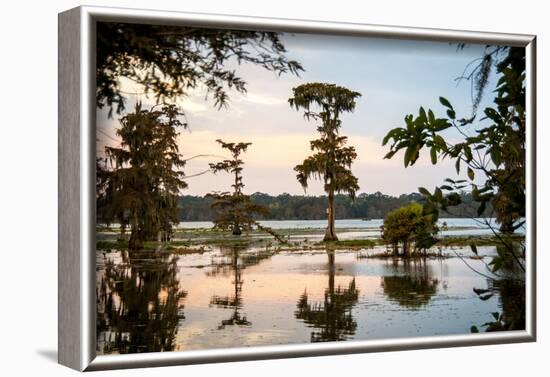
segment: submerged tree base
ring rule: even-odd
[[[338,241],[338,237],[334,235],[330,235],[326,234],[325,235],[323,239],[323,242],[331,242]]]
[[[159,252],[170,252],[182,254],[207,252],[219,247],[260,248],[267,248],[275,251],[288,252],[308,252],[325,250],[329,249],[339,251],[358,251],[358,258],[395,258],[387,244],[380,238],[355,238],[340,240],[324,240],[325,230],[321,229],[277,229],[276,237],[268,232],[269,228],[264,228],[244,232],[239,236],[217,230],[200,228],[190,229],[176,229],[171,240],[167,242],[151,241],[144,241],[143,250],[155,250]],[[447,259],[448,255],[442,255],[442,250],[451,250],[455,248],[469,248],[472,243],[479,247],[499,245],[499,240],[496,236],[483,236],[443,237],[431,248],[425,253],[413,253],[407,257],[401,255],[396,258],[410,258],[408,259],[443,257]],[[96,245],[96,249],[103,252],[129,250],[129,245],[127,240],[117,240],[117,229],[101,227],[97,230],[98,239]],[[338,233],[343,237],[349,232],[358,232],[357,228],[341,228]],[[464,258],[482,258],[483,256],[464,254]],[[519,241],[523,236],[517,236]]]

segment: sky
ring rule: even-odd
[[[360,193],[380,192],[392,195],[415,192],[421,186],[432,190],[446,178],[457,178],[453,162],[444,161],[432,166],[427,151],[413,167],[404,168],[402,151],[389,160],[382,159],[389,150],[389,146],[381,147],[382,139],[390,129],[404,126],[404,116],[411,113],[416,115],[420,106],[433,109],[436,115],[443,116],[445,110],[439,103],[439,96],[444,96],[452,103],[459,117],[469,117],[472,108],[471,85],[466,81],[456,82],[470,62],[482,56],[484,45],[470,45],[458,52],[455,45],[444,42],[427,42],[359,37],[298,34],[284,34],[280,37],[287,50],[287,58],[299,61],[305,69],[299,77],[289,74],[279,75],[252,64],[233,65],[238,75],[247,82],[247,94],[230,91],[230,100],[228,109],[217,110],[212,100],[205,99],[205,91],[200,88],[175,101],[186,114],[190,129],[181,131],[178,140],[180,151],[185,159],[202,153],[213,156],[189,160],[184,170],[188,176],[207,170],[209,162],[215,162],[228,155],[214,140],[221,139],[227,142],[252,142],[243,158],[245,193],[263,192],[273,195],[284,193],[303,195],[304,191],[296,179],[294,167],[310,154],[309,141],[318,138],[315,122],[304,119],[303,114],[291,108],[288,103],[293,87],[310,82],[323,82],[336,84],[361,93],[354,112],[342,115],[341,134],[348,136],[348,143],[356,148],[358,157],[352,166],[352,171],[359,179]],[[181,194],[202,195],[214,191],[229,191],[232,179],[225,173],[209,173],[187,179],[189,187]],[[115,132],[119,124],[120,114],[108,119],[106,108],[97,111],[97,152],[102,156],[105,145],[114,146],[119,142]],[[154,96],[127,95],[127,110],[131,110],[138,99],[147,105],[154,105]],[[311,182],[305,195],[319,195],[324,193],[322,182]],[[122,80],[122,91],[139,94],[143,90],[128,81]],[[447,133],[448,139],[455,140],[460,136],[452,130]],[[480,109],[493,97],[488,90]],[[494,88],[495,80],[492,74],[488,88]]]

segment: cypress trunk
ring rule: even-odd
[[[143,240],[142,233],[139,228],[137,219],[137,215],[136,217],[135,213],[132,219],[131,230],[129,241],[129,250],[134,251],[139,250],[143,248]]]
[[[409,247],[410,247],[408,239],[403,242],[403,253],[405,257],[409,257],[410,256],[410,252]]]
[[[329,203],[327,210],[328,223],[325,235],[323,241],[337,241],[338,239],[335,232],[335,224],[334,201],[334,191],[330,191],[328,198]]]
[[[237,222],[235,222],[233,228],[232,235],[238,236],[242,234],[241,228]]]
[[[132,229],[129,241],[129,250],[134,251],[139,250],[143,248],[143,241],[140,233],[138,229]]]

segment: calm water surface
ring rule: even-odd
[[[447,229],[441,231],[439,235],[446,236],[464,236],[493,235],[493,231],[484,223],[485,219],[455,218],[442,218],[437,222],[441,226],[445,225]],[[353,219],[336,219],[336,226],[339,231],[339,238],[343,239],[347,239],[359,237],[381,237],[380,226],[383,225],[383,219],[373,219],[369,220]],[[259,222],[264,226],[274,229],[325,229],[327,225],[327,220],[264,220]],[[207,221],[194,221],[190,222],[180,222],[177,227],[182,229],[205,228],[212,228],[214,223]],[[497,229],[499,228],[494,219],[488,219],[490,225]],[[524,233],[525,229],[522,227],[516,231],[520,234]]]
[[[488,280],[471,270],[458,258],[405,261],[401,260],[358,259],[355,252],[288,252],[276,253],[266,250],[221,249],[216,251],[181,256],[151,252],[114,252],[97,254],[98,352],[102,354],[165,351],[178,351],[260,345],[302,343],[323,341],[360,340],[447,334],[468,334],[472,325],[478,326],[490,320],[492,312],[500,311],[504,303],[515,300],[496,291],[492,297],[482,302],[472,288],[488,288]],[[483,270],[482,261],[467,260],[472,267]],[[480,248],[480,253],[491,254],[492,248]]]

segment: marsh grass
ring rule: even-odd
[[[494,246],[502,244],[502,240],[495,236],[463,236],[459,237],[443,237],[438,241],[436,245],[441,247],[462,246],[468,246],[474,244],[479,247],[480,246]],[[522,241],[525,237],[521,235],[516,235],[514,236],[506,236],[508,240],[511,237],[515,241]]]
[[[216,230],[203,228],[187,229],[180,229],[175,230],[174,238],[170,241],[162,243],[151,241],[145,242],[144,249],[183,255],[196,253],[201,254],[221,247],[245,249],[268,249],[277,252],[313,252],[330,250],[339,251],[356,251],[358,259],[367,258],[396,258],[387,250],[377,251],[372,249],[387,246],[381,238],[363,238],[324,242],[320,241],[311,236],[322,236],[325,230],[312,228],[300,229],[287,229],[277,230],[285,237],[286,243],[277,242],[271,236],[259,231],[251,231],[240,236],[233,236]],[[412,254],[409,258],[448,258],[450,255],[443,255],[442,249],[457,247],[468,247],[473,244],[477,246],[495,246],[499,244],[499,238],[495,236],[442,236],[434,246],[425,253]],[[114,239],[116,228],[98,227],[98,240],[96,244],[96,249],[103,252],[128,250],[128,241]],[[346,228],[338,231],[342,233],[358,230],[354,228]],[[524,236],[516,236],[519,241]],[[467,257],[477,257],[473,255]]]

